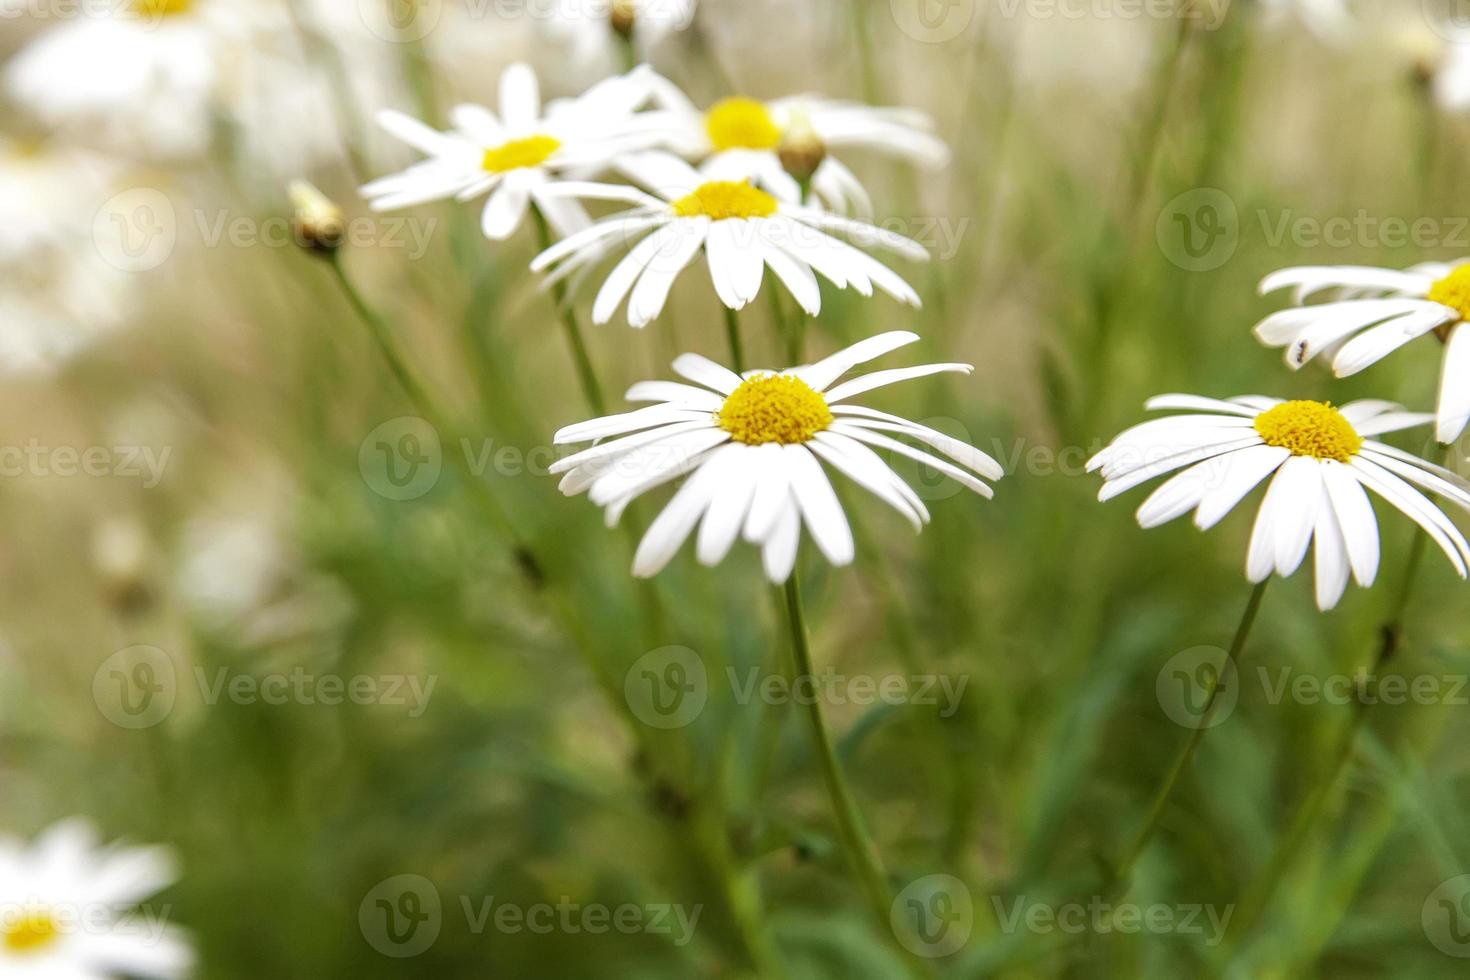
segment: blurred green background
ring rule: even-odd
[[[15,196],[75,220],[73,248],[95,264],[94,222],[122,192],[164,196],[178,240],[156,266],[84,272],[118,322],[98,335],[94,314],[68,309],[25,329],[88,335],[71,350],[20,365],[4,385],[0,446],[40,446],[51,470],[7,473],[0,496],[0,826],[25,835],[66,814],[88,814],[113,835],[173,845],[185,876],[163,899],[200,945],[202,977],[734,977],[754,975],[763,946],[789,977],[893,977],[906,969],[846,869],[798,707],[741,697],[730,679],[783,671],[788,648],[779,610],[748,547],[712,571],[683,555],[650,586],[629,577],[632,535],[608,530],[587,500],[562,498],[545,470],[553,430],[588,416],[547,299],[525,268],[536,250],[529,228],[504,245],[481,239],[474,207],[443,204],[370,220],[353,188],[411,159],[367,121],[384,104],[437,118],[457,100],[492,101],[500,67],[531,59],[548,94],[573,94],[599,74],[523,11],[447,2],[423,39],[399,44],[336,26],[357,12],[317,11],[280,55],[313,87],[345,79],[346,99],[295,119],[290,85],[252,118],[222,102],[206,152],[162,161],[52,133],[17,103],[0,120]],[[1454,50],[1418,3],[1359,9],[1349,37],[1322,38],[1295,7],[1234,3],[1220,20],[1129,12],[1129,4],[706,1],[693,27],[658,44],[651,60],[705,106],[728,91],[769,98],[803,90],[927,110],[955,156],[938,175],[858,155],[881,222],[929,244],[934,263],[902,269],[926,299],[922,312],[830,291],[807,339],[813,357],[883,329],[916,329],[924,339],[907,361],[968,360],[976,374],[885,391],[871,403],[959,434],[1002,460],[1009,474],[987,503],[901,461],[935,515],[922,538],[864,494],[844,494],[861,540],[853,569],[829,570],[804,543],[802,573],[818,664],[850,678],[940,678],[964,688],[959,702],[824,706],[894,891],[956,914],[945,954],[920,957],[941,977],[1432,977],[1464,975],[1433,925],[1432,892],[1470,870],[1462,737],[1469,628],[1463,584],[1431,553],[1392,672],[1443,682],[1427,703],[1374,706],[1345,778],[1251,935],[1224,943],[1205,910],[1226,915],[1264,866],[1298,804],[1326,774],[1351,706],[1270,695],[1278,678],[1352,676],[1373,654],[1403,578],[1409,522],[1380,507],[1385,546],[1380,584],[1319,615],[1307,572],[1268,590],[1231,709],[1206,739],[1121,902],[1172,909],[1175,925],[1124,932],[1017,925],[1012,910],[1095,895],[1189,730],[1172,720],[1175,654],[1226,645],[1250,590],[1242,577],[1250,506],[1205,536],[1183,521],[1143,533],[1131,517],[1142,495],[1101,506],[1081,463],[1163,391],[1434,403],[1440,351],[1430,339],[1343,383],[1316,366],[1294,375],[1249,330],[1278,301],[1255,296],[1261,275],[1289,264],[1408,264],[1469,254],[1463,121],[1434,98],[1435,75]],[[341,259],[469,438],[478,476],[450,464],[458,433],[406,444],[416,414],[319,258],[288,244],[211,238],[222,214],[248,231],[289,213],[284,183],[307,176],[365,223]],[[589,332],[594,360],[610,394],[667,370],[680,350],[725,357],[719,306],[698,269],[679,281],[668,316],[639,333],[619,321]],[[478,914],[498,905],[700,909],[692,931],[499,928]],[[704,673],[704,706],[678,728],[651,727],[631,692],[672,661],[690,650]],[[375,679],[370,704],[269,703],[210,687],[296,676]],[[57,447],[168,452],[161,477],[58,475]],[[408,957],[380,914],[427,881],[439,900],[433,942]],[[22,261],[5,271],[7,321],[73,287]],[[384,444],[443,465],[410,500],[384,479]],[[751,361],[782,366],[764,301],[744,319]],[[126,713],[143,662],[167,690],[153,715]],[[547,577],[540,583],[486,508],[484,482]],[[55,25],[35,17],[7,20],[0,52],[15,52]],[[360,173],[330,136],[362,131]],[[328,136],[328,150],[297,154],[294,128]],[[1429,232],[1410,242],[1391,223],[1423,219]],[[658,499],[629,512],[634,532],[650,521]],[[1427,431],[1394,441],[1427,453]]]

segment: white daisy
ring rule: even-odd
[[[900,276],[856,247],[828,233],[845,234],[863,244],[879,245],[918,262],[929,259],[927,251],[915,241],[871,225],[785,201],[726,172],[717,160],[698,170],[671,154],[657,152],[624,157],[618,164],[628,175],[658,194],[658,198],[628,186],[566,182],[546,193],[627,202],[636,207],[606,219],[552,246],[535,259],[531,269],[540,272],[561,264],[553,280],[598,261],[611,245],[641,237],[608,277],[594,301],[593,321],[606,324],[629,293],[628,319],[631,326],[644,327],[661,313],[675,279],[703,249],[716,293],[727,308],[740,310],[758,295],[767,265],[809,315],[819,313],[821,301],[817,272],[840,288],[850,287],[870,297],[874,286],[900,301],[919,307],[919,296]]]
[[[139,904],[177,880],[172,856],[159,848],[102,847],[93,829],[81,821],[68,821],[51,828],[30,847],[17,840],[0,837],[0,974],[9,980],[103,980],[120,975],[142,978],[184,977],[192,967],[193,955],[177,931],[163,922],[165,909],[139,909]]]
[[[221,41],[239,26],[227,4],[209,0],[126,0],[106,7],[106,16],[83,16],[44,32],[19,52],[6,67],[4,82],[9,96],[48,127],[75,137],[85,142],[151,158],[193,157],[205,152],[212,134],[212,107],[221,76]]]
[[[571,170],[582,177],[595,173],[620,153],[651,145],[653,137],[630,131],[629,120],[648,94],[647,76],[642,70],[605,80],[575,99],[553,101],[543,110],[537,78],[532,67],[519,62],[508,67],[500,78],[500,115],[478,105],[462,104],[451,110],[455,131],[440,132],[397,111],[382,111],[377,118],[383,128],[429,157],[402,172],[370,182],[360,190],[376,211],[390,210],[453,197],[464,202],[491,191],[482,216],[482,230],[489,239],[502,240],[515,233],[533,200],[561,236],[585,227],[588,220],[580,205],[564,197],[552,198],[543,193],[556,177]]]
[[[548,35],[566,46],[567,61],[573,65],[609,68],[620,63],[623,57],[619,49],[627,45],[640,61],[647,59],[656,47],[672,35],[690,27],[695,17],[698,0],[560,0],[542,22]]]
[[[946,363],[880,371],[837,383],[851,369],[919,339],[915,333],[896,331],[869,338],[816,363],[779,372],[753,371],[741,376],[701,356],[686,353],[673,362],[674,371],[694,384],[652,380],[634,385],[625,396],[631,401],[658,403],[639,410],[572,425],[555,434],[556,445],[598,441],[596,445],[556,462],[551,472],[565,474],[559,488],[569,497],[586,491],[614,526],[632,499],[693,471],[646,533],[636,553],[633,573],[644,578],[660,572],[699,523],[696,557],[707,567],[721,562],[739,536],[762,548],[764,569],[772,582],[783,583],[793,570],[803,523],[825,557],[839,567],[854,560],[854,544],[849,524],[821,463],[826,463],[897,510],[918,530],[930,519],[923,501],[873,450],[888,451],[930,466],[986,498],[993,492],[977,475],[994,481],[1004,475],[999,463],[981,451],[919,423],[847,402],[856,395],[905,380],[945,372],[970,373],[971,365]],[[959,466],[891,437],[903,436],[941,452]]]
[[[1295,573],[1315,540],[1316,594],[1319,609],[1332,609],[1343,595],[1350,574],[1364,587],[1372,585],[1378,569],[1380,549],[1376,516],[1365,490],[1372,490],[1423,528],[1444,551],[1462,578],[1470,571],[1470,545],[1453,523],[1415,485],[1470,509],[1470,484],[1450,471],[1368,437],[1427,423],[1433,416],[1406,412],[1388,401],[1358,401],[1338,409],[1324,403],[1245,396],[1224,401],[1176,393],[1151,399],[1148,409],[1174,409],[1191,413],[1148,421],[1125,432],[1088,463],[1088,471],[1099,471],[1106,481],[1098,497],[1104,502],[1161,475],[1183,470],[1156,489],[1137,512],[1142,527],[1155,527],[1193,510],[1198,528],[1212,528],[1261,482],[1275,473],[1258,513],[1249,548],[1247,578],[1258,584],[1274,572],[1284,577]]]
[[[644,114],[642,123],[663,129],[671,149],[693,160],[721,159],[726,172],[753,179],[758,185],[786,199],[799,200],[799,184],[783,164],[780,152],[787,137],[797,131],[814,137],[826,152],[810,180],[814,197],[834,211],[872,214],[871,199],[854,172],[835,155],[851,149],[870,150],[898,157],[930,170],[945,166],[951,157],[947,145],[933,133],[934,123],[926,113],[908,108],[876,107],[814,95],[801,95],[765,101],[739,96],[724,99],[705,111],[700,111],[676,85],[660,76],[652,77],[653,97],[662,110]]]
[[[1470,313],[1470,263],[1424,263],[1402,271],[1360,266],[1297,267],[1280,270],[1266,277],[1259,286],[1263,294],[1291,285],[1296,307],[1272,314],[1255,327],[1256,336],[1270,347],[1285,347],[1287,364],[1296,370],[1319,355],[1329,358],[1336,376],[1345,377],[1363,370],[1418,337],[1435,331],[1446,347],[1440,388],[1436,436],[1441,443],[1450,444],[1463,432],[1470,417],[1470,332],[1460,326]],[[1324,292],[1330,301],[1314,305],[1299,305]]]

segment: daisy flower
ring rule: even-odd
[[[588,220],[580,205],[565,198],[550,198],[543,193],[557,177],[571,170],[585,177],[603,167],[617,154],[651,145],[653,137],[632,132],[627,123],[649,92],[644,71],[604,80],[576,99],[553,101],[543,110],[537,77],[532,67],[519,62],[508,67],[500,78],[499,115],[479,105],[463,104],[452,109],[453,132],[440,132],[400,112],[385,110],[377,115],[381,127],[428,157],[403,172],[372,181],[360,189],[375,211],[391,210],[449,198],[465,201],[490,193],[482,218],[482,232],[493,241],[509,238],[523,220],[533,200],[560,236],[584,228]]]
[[[1106,481],[1098,497],[1104,502],[1157,477],[1183,470],[1158,487],[1137,511],[1138,522],[1145,528],[1158,526],[1193,510],[1198,528],[1212,528],[1267,477],[1273,477],[1256,518],[1247,561],[1247,578],[1258,584],[1274,573],[1288,577],[1298,569],[1315,540],[1316,598],[1320,610],[1332,609],[1343,595],[1350,575],[1366,588],[1375,580],[1381,554],[1377,521],[1366,490],[1372,491],[1419,525],[1443,550],[1463,579],[1470,570],[1470,545],[1451,521],[1416,487],[1428,490],[1470,510],[1470,485],[1453,473],[1369,437],[1427,423],[1433,416],[1405,412],[1393,403],[1367,400],[1337,408],[1325,403],[1244,396],[1225,401],[1173,393],[1152,399],[1146,407],[1189,412],[1147,422],[1126,431],[1087,464],[1088,472],[1099,471]]]
[[[544,21],[546,34],[565,45],[569,65],[610,67],[619,63],[622,56],[619,48],[628,48],[640,59],[646,59],[656,47],[672,35],[690,27],[695,17],[698,0],[561,0]]]
[[[929,259],[924,246],[893,232],[783,200],[726,171],[718,160],[698,170],[671,154],[656,152],[623,157],[618,166],[658,197],[627,186],[567,182],[546,191],[550,195],[612,200],[633,204],[634,208],[603,220],[547,249],[532,262],[533,271],[546,271],[559,264],[551,279],[555,280],[598,261],[613,243],[641,238],[609,275],[594,301],[593,322],[605,324],[628,297],[628,321],[634,327],[644,327],[661,313],[675,279],[702,250],[717,294],[726,307],[739,311],[758,295],[767,266],[811,316],[819,313],[821,301],[817,273],[840,288],[850,287],[869,297],[875,287],[904,303],[919,307],[919,296],[900,276],[856,247],[831,235],[834,231],[866,244],[876,244],[918,262]]]
[[[652,77],[653,99],[663,110],[646,113],[643,122],[664,129],[670,148],[691,159],[720,158],[729,172],[753,179],[758,185],[788,199],[799,200],[799,184],[783,163],[782,150],[794,136],[801,142],[813,140],[823,153],[810,181],[814,197],[834,211],[872,214],[871,198],[851,169],[834,155],[851,149],[868,150],[895,156],[927,169],[943,168],[951,158],[947,145],[933,133],[934,123],[927,114],[913,109],[871,106],[814,95],[802,95],[764,101],[738,95],[723,100],[701,112],[676,85],[660,76]]]
[[[1286,348],[1286,363],[1295,370],[1320,355],[1329,359],[1338,378],[1356,374],[1413,340],[1434,331],[1446,345],[1436,422],[1436,438],[1445,445],[1456,441],[1470,418],[1470,332],[1460,326],[1470,313],[1470,263],[1423,263],[1402,271],[1360,266],[1319,266],[1282,269],[1264,278],[1259,287],[1262,294],[1290,286],[1297,306],[1270,315],[1255,327],[1256,336],[1268,346]],[[1313,305],[1300,305],[1318,294],[1325,294],[1329,301]]]
[[[17,840],[0,837],[0,974],[11,980],[55,980],[62,977],[80,980],[99,980],[120,975],[142,978],[184,977],[192,967],[193,953],[175,930],[161,922],[161,912],[135,912],[138,904],[176,881],[173,858],[162,849],[102,847],[92,827],[73,820],[54,826],[29,847]]]
[[[837,383],[851,369],[919,339],[913,332],[895,331],[871,337],[814,364],[781,371],[750,371],[743,377],[697,354],[683,354],[672,363],[675,372],[692,383],[649,381],[634,385],[625,396],[631,401],[657,403],[639,410],[568,426],[553,437],[557,445],[594,441],[598,444],[557,461],[551,472],[564,474],[559,487],[568,497],[587,492],[593,503],[605,508],[609,527],[616,524],[630,501],[687,473],[691,474],[646,532],[636,553],[633,574],[649,578],[664,568],[698,524],[697,559],[707,567],[720,563],[739,537],[761,548],[766,575],[776,584],[786,581],[794,567],[802,524],[830,563],[843,567],[855,558],[851,530],[822,462],[898,510],[918,531],[930,519],[925,505],[874,450],[890,452],[930,466],[988,499],[993,491],[980,478],[996,480],[1004,474],[999,464],[985,453],[933,429],[888,413],[848,403],[854,396],[901,381],[944,372],[970,373],[971,365],[946,363],[879,371]],[[894,438],[903,436],[946,455],[953,463]]]

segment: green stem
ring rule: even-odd
[[[364,298],[346,273],[339,249],[330,253],[328,262],[345,297],[359,318],[367,327],[394,376],[416,408],[450,446],[445,455],[462,473],[467,483],[475,489],[475,495],[485,514],[511,541],[517,556],[533,580],[539,582],[544,574],[544,567],[536,558],[520,535],[514,523],[482,477],[473,471],[460,447],[456,427],[450,423],[449,417],[409,367],[398,348],[388,323]]]
[[[725,324],[732,362],[731,366],[735,373],[742,374],[744,370],[744,356],[738,317],[736,311],[722,305],[725,316]]]
[[[855,799],[843,772],[818,699],[812,698],[807,703],[807,720],[828,795],[837,821],[840,841],[848,861],[858,876],[871,910],[884,934],[893,936],[890,915],[893,900],[877,850],[866,831]],[[793,571],[784,588],[785,605],[790,632],[794,671],[792,679],[793,685],[802,677],[814,677],[815,673],[797,574]],[[898,943],[898,947],[908,956],[908,950]],[[918,971],[916,975],[923,976],[925,971]]]
[[[1164,812],[1174,793],[1183,774],[1189,766],[1214,714],[1222,678],[1237,673],[1238,661],[1256,619],[1269,578],[1255,586],[1240,621],[1225,662],[1213,677],[1207,692],[1205,706],[1187,740],[1177,755],[1171,769],[1156,793],[1145,820],[1128,847],[1111,871],[1108,884],[1109,888],[1120,886],[1126,890],[1133,867],[1158,828]]]
[[[1232,943],[1248,935],[1270,903],[1291,860],[1300,852],[1308,834],[1326,807],[1350,758],[1372,703],[1377,700],[1372,694],[1376,678],[1384,665],[1399,652],[1409,604],[1427,546],[1428,534],[1416,533],[1409,553],[1403,582],[1389,619],[1382,628],[1380,642],[1371,664],[1364,675],[1364,688],[1352,707],[1352,713],[1338,740],[1326,776],[1301,803],[1292,818],[1287,831],[1279,840],[1264,870],[1254,881],[1237,904],[1238,910],[1227,931],[1227,937]]]
[[[599,416],[607,414],[603,394],[574,309],[568,300],[565,282],[558,280],[552,287],[553,299],[571,351],[584,395],[595,414]],[[542,250],[549,248],[552,243],[549,225],[539,207],[533,203],[531,210],[536,224]]]

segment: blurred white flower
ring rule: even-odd
[[[30,846],[14,838],[0,837],[0,975],[10,980],[99,980],[120,975],[157,980],[187,976],[193,965],[194,955],[177,930],[164,921],[164,909],[137,909],[140,904],[178,879],[172,854],[160,848],[104,847],[90,825],[74,819],[52,827]]]
[[[647,61],[656,48],[671,35],[690,28],[696,15],[697,0],[557,0],[548,14],[540,22],[548,39],[564,47],[566,58],[574,64],[607,73],[626,61],[622,51],[630,51],[638,62]]]
[[[53,369],[97,338],[122,325],[135,308],[138,292],[137,281],[104,261],[92,238],[93,221],[116,173],[116,166],[100,157],[46,143],[33,145],[0,140],[0,374]]]
[[[1296,370],[1320,355],[1330,360],[1338,378],[1357,374],[1417,338],[1436,331],[1445,345],[1436,434],[1440,443],[1450,444],[1463,432],[1470,417],[1470,331],[1462,325],[1470,312],[1470,263],[1433,263],[1423,263],[1402,271],[1360,266],[1323,266],[1287,268],[1268,275],[1260,284],[1262,294],[1292,286],[1295,307],[1272,314],[1255,327],[1256,336],[1267,346],[1286,348],[1286,364]],[[1319,294],[1327,294],[1328,303],[1301,305]]]
[[[187,525],[179,548],[180,556],[176,576],[176,589],[197,615],[219,624],[235,622],[265,605],[274,594],[289,570],[289,561],[274,517],[266,512],[233,516],[197,518]]]
[[[545,191],[563,174],[589,175],[596,173],[621,153],[651,145],[653,136],[632,130],[631,118],[649,96],[648,72],[638,71],[605,80],[574,99],[554,100],[543,108],[537,76],[531,66],[516,62],[501,75],[499,116],[480,105],[460,104],[450,112],[456,130],[443,133],[392,109],[378,113],[381,126],[428,157],[400,173],[374,180],[360,189],[374,211],[391,210],[449,198],[465,201],[490,193],[482,215],[482,232],[492,240],[506,240],[516,231],[533,202],[560,236],[585,228],[589,219],[580,205],[565,197],[551,198]]]
[[[1400,406],[1384,401],[1357,401],[1338,409],[1326,403],[1245,396],[1224,401],[1190,395],[1164,395],[1147,402],[1149,410],[1172,409],[1191,413],[1152,420],[1125,431],[1087,464],[1088,471],[1100,471],[1105,481],[1098,498],[1104,502],[1157,477],[1183,470],[1158,487],[1137,511],[1139,525],[1150,529],[1194,511],[1196,527],[1211,529],[1265,479],[1274,475],[1256,518],[1247,563],[1248,580],[1258,584],[1274,573],[1286,577],[1296,573],[1315,539],[1316,597],[1320,610],[1332,609],[1343,596],[1350,574],[1365,588],[1375,580],[1381,554],[1377,519],[1365,490],[1372,490],[1421,527],[1447,555],[1462,579],[1470,569],[1470,545],[1451,521],[1413,485],[1438,493],[1470,511],[1470,485],[1452,472],[1368,437],[1427,423],[1433,416],[1404,412]]]
[[[703,251],[715,290],[724,306],[738,311],[757,297],[768,266],[808,314],[817,315],[822,304],[816,272],[840,288],[850,287],[869,297],[875,286],[902,302],[919,307],[919,296],[900,276],[858,248],[831,235],[835,231],[866,245],[880,245],[916,262],[928,260],[928,252],[916,242],[873,225],[784,201],[725,170],[724,161],[712,160],[700,171],[670,154],[655,152],[624,157],[618,165],[638,182],[658,193],[657,197],[623,185],[564,182],[545,193],[627,202],[636,206],[554,244],[533,261],[532,271],[544,271],[562,262],[553,279],[592,266],[612,245],[644,235],[609,275],[594,302],[593,322],[606,323],[629,294],[628,319],[633,327],[643,327],[658,317],[679,274]]]
[[[565,474],[559,488],[570,497],[587,491],[592,503],[605,508],[608,526],[615,525],[630,502],[645,493],[693,472],[645,533],[635,556],[633,574],[649,578],[664,568],[698,524],[697,558],[704,565],[719,564],[739,537],[762,548],[765,573],[774,584],[785,582],[793,570],[803,523],[828,561],[842,567],[855,558],[851,529],[822,463],[827,464],[898,511],[918,532],[930,518],[926,506],[874,449],[897,454],[934,468],[988,499],[994,493],[979,477],[995,481],[1004,475],[999,463],[978,449],[913,421],[846,402],[857,395],[899,382],[943,372],[971,373],[971,365],[948,363],[878,371],[837,384],[851,369],[920,339],[914,332],[896,331],[871,337],[816,363],[779,372],[753,371],[741,376],[701,356],[686,353],[673,362],[674,371],[695,384],[653,380],[633,385],[626,398],[658,405],[565,427],[553,437],[556,445],[594,441],[599,444],[556,462],[551,472]],[[916,441],[954,460],[959,466],[889,436],[887,432]]]
[[[811,178],[811,189],[817,201],[836,211],[872,214],[871,198],[853,172],[835,154],[858,148],[897,157],[931,170],[945,166],[951,157],[947,144],[933,133],[934,123],[927,114],[914,109],[877,107],[812,95],[793,96],[765,102],[741,96],[724,99],[702,113],[675,84],[660,76],[652,77],[655,103],[662,108],[639,117],[642,123],[662,130],[670,148],[691,160],[719,159],[725,172],[754,179],[757,184],[785,199],[800,200],[800,185],[781,162],[782,141],[797,127],[805,138],[814,138],[824,155]]]
[[[201,154],[210,142],[212,120],[211,105],[219,74],[217,61],[220,5],[209,0],[143,0],[71,20],[42,33],[11,60],[3,77],[8,95],[49,128],[94,145],[113,147],[149,157],[186,157]]]
[[[1261,10],[1268,28],[1278,29],[1290,22],[1298,22],[1320,41],[1332,44],[1340,44],[1351,38],[1359,29],[1359,24],[1346,0],[1261,0]]]

